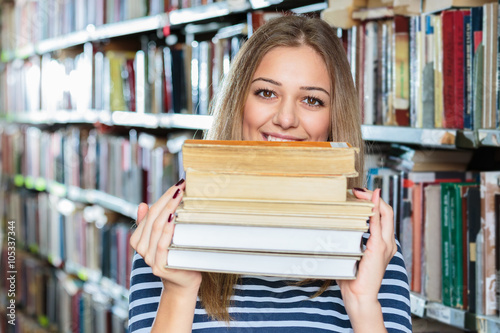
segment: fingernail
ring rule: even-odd
[[[354,187],[353,189],[357,191],[364,192],[366,192],[365,189],[361,188]]]
[[[182,178],[174,185],[177,186],[178,186],[184,183],[185,179],[183,178]]]
[[[173,220],[174,216],[175,215],[171,213],[168,218],[168,223],[169,223]]]
[[[383,190],[379,189],[379,197],[382,197],[381,192]]]
[[[180,191],[180,189],[177,189],[173,196],[173,200],[174,199],[179,195]]]

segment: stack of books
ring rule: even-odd
[[[353,279],[356,275],[358,262],[363,254],[362,236],[367,230],[367,220],[372,214],[373,205],[370,201],[355,199],[347,190],[347,177],[356,177],[355,160],[358,150],[345,143],[317,142],[280,142],[187,140],[183,147],[183,165],[186,172],[186,189],[182,204],[177,211],[175,230],[168,256],[168,267],[201,271],[303,278],[334,279]]]

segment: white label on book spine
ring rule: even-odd
[[[349,147],[346,143],[342,142],[330,142],[331,147],[334,148],[349,148]]]

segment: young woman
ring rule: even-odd
[[[185,184],[182,179],[149,208],[146,204],[140,204],[138,212],[138,226],[131,239],[131,245],[136,251],[131,278],[129,324],[130,332],[350,332],[411,332],[409,289],[403,258],[394,236],[392,208],[380,199],[380,190],[372,192],[357,187],[353,191],[358,198],[369,199],[374,203],[374,215],[370,220],[370,233],[365,235],[366,250],[360,264],[356,280],[323,281],[313,280],[303,281],[269,277],[241,276],[166,269],[168,248],[174,232],[174,213],[182,199]],[[357,98],[345,52],[333,29],[321,20],[295,16],[287,16],[272,21],[261,27],[242,47],[213,106],[214,123],[206,138],[223,140],[314,141],[347,141],[363,150]],[[357,161],[357,169],[362,176],[363,154]],[[362,177],[352,180],[350,186],[360,186]]]

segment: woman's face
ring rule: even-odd
[[[264,56],[252,79],[248,96],[244,107],[243,122],[243,140],[286,141],[327,141],[330,127],[331,84],[326,66],[320,55],[309,46],[301,46],[299,47],[278,47],[273,49]]]

